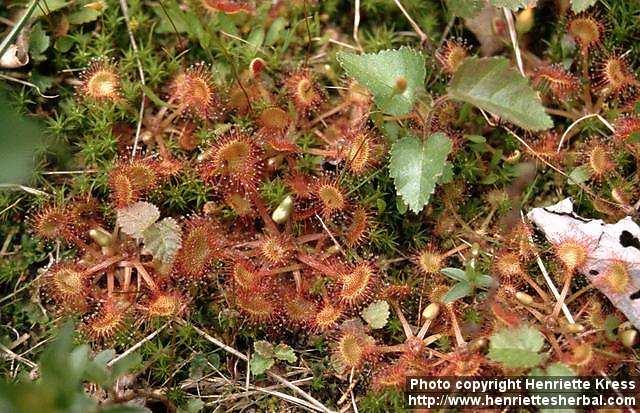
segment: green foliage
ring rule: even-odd
[[[429,201],[430,196],[434,191],[439,178],[443,173],[446,159],[452,148],[452,141],[444,133],[435,133],[424,141],[412,136],[405,137],[395,142],[391,150],[391,158],[389,166],[390,174],[394,181],[397,192],[412,211],[416,213],[420,212]]]
[[[144,247],[143,252],[151,254],[155,259],[165,264],[171,264],[178,250],[181,246],[181,229],[178,223],[172,218],[168,217],[156,222],[147,228],[142,232]]]
[[[450,303],[464,297],[473,295],[478,288],[486,290],[497,285],[496,281],[491,276],[482,273],[477,270],[475,264],[475,259],[471,259],[467,263],[465,270],[457,268],[442,268],[441,273],[457,282],[443,297],[443,302]]]
[[[389,305],[386,301],[382,300],[378,300],[368,305],[361,313],[362,317],[372,329],[380,329],[386,326],[389,318],[390,313],[390,309]]]
[[[426,73],[424,57],[418,52],[409,48],[403,47],[397,50],[386,50],[373,54],[358,55],[344,52],[338,54],[337,59],[347,74],[369,89],[373,95],[377,106],[382,112],[394,115],[402,115],[408,113],[413,107],[419,92],[423,90]]]
[[[37,23],[31,30],[31,34],[29,40],[29,53],[32,60],[39,61],[45,60],[47,58],[42,54],[50,47],[50,37],[46,34],[41,25],[42,24]]]
[[[118,378],[140,362],[139,356],[131,356],[121,360],[108,368],[107,364],[115,354],[112,350],[106,350],[96,355],[93,359],[89,358],[90,349],[87,344],[74,348],[72,343],[73,327],[69,322],[61,331],[57,338],[42,355],[39,365],[40,378],[34,382],[24,378],[17,382],[0,382],[0,410],[4,412],[23,413],[39,412],[44,413],[113,413],[117,412],[128,413],[144,413],[148,410],[135,406],[115,405],[99,405],[83,391],[83,382],[88,381],[104,387],[112,386]]]
[[[272,357],[267,357],[263,356],[259,353],[255,352],[252,356],[250,362],[250,367],[252,375],[258,376],[263,374],[275,364],[275,359]]]
[[[0,93],[0,184],[25,184],[31,176],[37,149],[41,143],[43,138],[43,133],[39,125],[34,121],[26,118],[18,114],[10,105],[6,97]]]
[[[289,346],[283,343],[279,343],[274,349],[273,353],[276,359],[290,363],[294,363],[297,361],[297,357],[295,354],[293,349]]]
[[[481,11],[484,6],[484,2],[480,0],[447,0],[446,3],[449,10],[454,16],[465,18],[471,18]]]
[[[517,328],[505,328],[494,333],[490,339],[490,346],[488,355],[490,359],[501,364],[508,369],[524,369],[534,367],[542,362],[543,356],[539,353],[542,349],[544,342],[544,336],[534,327],[524,325]]]
[[[597,3],[598,0],[571,0],[571,8],[573,12],[578,13],[582,12],[589,8]]]
[[[573,169],[570,173],[568,177],[568,183],[571,185],[579,185],[583,184],[588,181],[592,174],[592,170],[589,166],[585,165],[580,165]]]
[[[490,0],[491,4],[496,7],[505,7],[515,11],[521,8],[527,7],[529,5],[537,3],[537,0]]]
[[[478,107],[501,117],[523,128],[535,131],[547,129],[553,126],[552,120],[546,113],[536,94],[519,72],[511,66],[507,58],[497,57],[491,58],[469,58],[457,70],[449,86],[449,94],[451,98],[470,103]]]
[[[444,301],[455,305],[464,339],[491,338],[488,358],[508,373],[534,367],[530,375],[574,375],[541,338],[535,319],[525,312],[524,328],[500,330],[490,337],[485,327],[496,321],[484,298],[499,288],[491,275],[489,253],[498,257],[508,238],[502,228],[515,212],[567,193],[580,200],[581,211],[609,218],[622,211],[610,203],[613,188],[635,194],[637,155],[628,149],[640,141],[638,132],[610,151],[617,168],[611,175],[593,181],[581,150],[585,138],[612,135],[596,118],[581,121],[553,164],[570,175],[568,180],[539,163],[523,145],[479,113],[474,106],[529,130],[521,137],[537,150],[542,129],[551,126],[540,100],[553,109],[558,134],[582,114],[599,113],[613,124],[620,114],[633,115],[631,97],[602,96],[591,75],[582,77],[579,47],[567,33],[565,16],[554,14],[547,3],[539,2],[532,31],[518,35],[529,78],[540,62],[558,63],[578,77],[582,86],[592,83],[593,107],[585,107],[582,87],[567,100],[555,99],[537,82],[534,91],[515,68],[515,60],[498,20],[475,21],[485,29],[484,37],[469,26],[485,4],[483,0],[400,0],[407,13],[430,39],[423,43],[395,1],[361,0],[358,40],[352,40],[355,4],[338,0],[286,2],[284,9],[262,1],[252,13],[210,13],[197,1],[157,3],[157,8],[139,0],[128,1],[131,27],[139,50],[133,49],[118,2],[49,0],[31,8],[33,19],[18,16],[36,2],[18,0],[0,4],[0,15],[15,24],[6,40],[28,27],[31,64],[23,70],[2,72],[61,97],[47,100],[29,85],[8,80],[6,86],[20,111],[47,119],[47,148],[33,163],[38,145],[16,137],[21,117],[12,111],[0,134],[0,175],[27,172],[7,183],[24,183],[52,194],[56,204],[72,205],[87,198],[98,203],[100,225],[127,241],[120,253],[151,254],[156,264],[170,264],[182,239],[178,222],[192,214],[205,215],[220,225],[220,239],[231,233],[228,252],[261,261],[253,247],[265,233],[260,216],[237,221],[218,186],[202,180],[199,169],[210,145],[232,126],[243,130],[261,145],[263,166],[257,192],[280,231],[297,243],[299,234],[312,235],[302,251],[332,260],[344,253],[345,264],[371,259],[381,286],[401,286],[411,292],[400,304],[410,323],[431,296],[432,285],[449,285]],[[314,379],[304,388],[334,411],[344,407],[332,404],[344,394],[344,376],[331,374],[336,331],[311,332],[304,326],[282,328],[280,307],[274,320],[248,323],[233,301],[237,286],[229,281],[227,258],[211,263],[210,272],[196,282],[175,279],[190,308],[181,315],[244,354],[253,348],[250,366],[256,386],[273,385],[264,374],[270,370],[288,376],[301,354]],[[56,317],[45,288],[40,288],[41,271],[54,263],[96,259],[81,248],[32,236],[29,222],[40,205],[50,200],[14,186],[0,193],[0,281],[4,290],[2,343],[35,361],[44,346],[32,346],[51,337]],[[244,377],[246,367],[188,327],[174,323],[140,347],[144,367],[126,392],[141,387],[164,394],[183,413],[209,409],[275,411],[286,409],[287,401],[260,393],[224,402],[237,386],[216,381],[210,394],[209,377]],[[3,385],[18,396],[0,394],[1,403],[24,403],[26,411],[103,411],[81,385],[91,383],[111,392],[115,378],[127,368],[105,365],[116,353],[111,349],[92,355],[86,345],[67,350],[87,368],[73,387],[57,390],[69,377],[28,381],[24,363],[5,363],[3,372],[28,390]],[[143,207],[117,211],[109,195],[109,172],[116,160],[129,159],[143,91],[146,96],[138,155],[159,156],[158,136],[180,168],[144,198]],[[170,82],[175,74],[199,60],[209,64],[224,113],[206,121],[179,115],[163,130],[156,129],[155,120],[173,115]],[[313,216],[311,226],[297,218],[298,209],[316,205],[290,189],[288,179],[294,168],[312,180],[334,172],[348,199],[344,224],[337,218],[323,220],[343,249],[337,255]],[[632,68],[638,67],[638,4],[619,0],[572,0],[572,12],[592,8],[607,29],[598,51],[624,50]],[[359,412],[404,411],[401,390],[371,391],[368,385],[383,364],[395,362],[395,353],[368,359],[354,371],[354,394]],[[122,82],[122,101],[92,102],[74,94],[80,70],[97,57],[113,57]],[[618,332],[629,325],[603,305],[603,314],[592,314],[584,294],[569,304],[575,314],[587,314],[595,326],[599,357],[608,358],[611,373],[627,371],[608,351],[623,352]],[[401,346],[406,334],[398,317],[390,317],[388,302],[367,300],[346,310],[363,318],[380,346]],[[257,137],[257,115],[270,104],[284,107],[295,120],[285,134],[301,148],[300,153],[280,155]],[[361,126],[369,130],[385,153],[376,160],[376,169],[359,176],[350,175],[342,151],[347,129]],[[297,67],[310,70],[327,99],[306,114],[298,113],[282,85]],[[484,55],[486,43],[497,42],[506,58],[468,59],[453,78],[447,97],[448,75],[441,74],[442,40],[463,38],[471,55]],[[443,273],[420,275],[414,261],[414,250],[429,245],[443,253],[477,239],[488,250],[470,260],[468,249],[447,256]],[[131,319],[114,344],[119,352],[138,342],[165,320]],[[352,209],[366,207],[370,218],[367,240],[352,248],[343,242]],[[376,104],[370,107],[355,100],[334,59],[337,50],[357,50],[362,54],[337,52],[337,60],[346,74],[369,89]],[[429,347],[444,353],[459,351],[446,323],[433,324],[428,334],[444,334]],[[229,107],[229,99],[240,84],[252,97],[253,111],[244,112]],[[177,134],[184,123],[195,124],[197,149],[181,148]],[[339,290],[339,280],[325,279],[313,285],[314,300]],[[296,289],[290,272],[269,277],[279,292]],[[596,211],[585,184],[615,212]],[[254,57],[263,58],[267,67],[258,77],[247,70]],[[496,5],[519,11],[527,1],[491,0]],[[587,57],[590,70],[597,70],[602,55],[594,52]],[[104,277],[95,273],[91,289],[105,289]],[[126,263],[114,266],[119,288]],[[576,276],[571,294],[585,286],[585,279]],[[288,262],[262,267],[265,271],[286,269]],[[131,308],[144,308],[148,290]],[[561,344],[571,347],[570,333],[562,332]],[[138,58],[145,73],[146,86],[139,81]],[[72,408],[48,409],[59,399]],[[176,287],[156,275],[161,289]],[[549,314],[556,302],[539,302]],[[520,172],[538,165],[535,177]],[[74,369],[61,365],[55,368],[77,376]],[[534,266],[532,277],[544,287]],[[629,350],[623,364],[635,358]],[[303,289],[309,274],[302,270]],[[45,134],[36,127],[37,142]],[[0,103],[0,119],[7,105]],[[11,150],[25,155],[14,159]],[[387,169],[385,154],[392,155]]]
[[[276,346],[264,340],[254,342],[254,352],[250,360],[251,371],[253,375],[260,375],[275,365],[276,361],[285,361],[289,363],[294,363],[297,361],[297,357],[291,347],[283,343],[280,343]]]

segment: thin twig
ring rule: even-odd
[[[416,22],[412,18],[400,2],[399,0],[394,0],[395,3],[409,22],[413,29],[418,35],[420,37],[421,43],[427,45],[431,50],[433,47],[428,36],[424,33]]]
[[[33,0],[27,7],[24,14],[20,18],[13,26],[12,30],[10,32],[0,43],[0,58],[2,58],[16,37],[25,26],[38,5],[39,0]]]
[[[40,173],[43,175],[69,175],[82,174],[95,173],[99,171],[95,169],[88,169],[86,170],[62,171],[47,171]]]
[[[355,42],[360,50],[362,51],[362,47],[359,40],[359,36],[360,12],[360,0],[355,0],[355,11],[354,15],[353,32],[353,37]]]
[[[0,215],[1,215],[8,211],[14,207],[20,202],[21,202],[23,198],[18,198],[16,201],[1,211],[0,210]]]
[[[536,262],[542,273],[549,288],[553,294],[557,301],[560,299],[560,294],[548,273],[544,264],[538,253],[534,251],[536,258]],[[562,303],[562,310],[566,318],[570,324],[574,324],[575,321],[566,304],[567,303]],[[524,224],[525,222],[525,218],[523,213],[521,210],[521,219]],[[533,239],[530,233],[529,236],[529,242],[533,245]]]
[[[267,375],[303,397],[322,411],[326,413],[335,413],[323,405],[323,404],[300,388],[276,373],[267,370]],[[213,337],[204,331],[192,324],[188,324],[184,319],[178,319],[177,322],[184,326],[189,326],[201,336],[207,340],[231,354],[248,363],[249,359],[242,353],[234,348],[227,345],[221,341]]]
[[[523,77],[526,77],[522,58],[518,43],[517,35],[513,18],[512,12],[507,8],[503,6],[503,12],[508,25],[509,33],[516,60],[517,65],[519,70]]]
[[[335,246],[344,254],[344,252],[342,248],[336,239],[330,231],[322,219],[317,213],[316,216],[320,222],[323,228],[328,234],[332,240]]]
[[[60,96],[58,95],[47,95],[43,94],[41,90],[38,86],[34,84],[17,78],[2,74],[0,74],[0,78],[17,83],[30,87],[36,90],[37,93],[42,97],[48,99],[54,99]]]
[[[449,21],[443,32],[442,36],[438,44],[438,48],[442,47],[442,46],[445,42],[447,39],[447,37],[453,26],[455,22],[456,17],[454,15]]]
[[[306,401],[296,397],[277,391],[272,390],[268,390],[265,388],[255,387],[256,391],[276,396],[293,403],[301,405],[315,411],[322,411],[320,408]]]
[[[2,350],[7,355],[5,357],[12,359],[17,360],[25,364],[31,368],[36,368],[37,364],[15,353],[2,344],[0,344],[0,350]]]
[[[599,114],[588,114],[577,119],[566,129],[561,138],[558,144],[557,151],[555,152],[559,153],[561,149],[565,139],[569,132],[582,121],[591,118],[596,117],[613,133],[615,133],[615,128],[605,119]]]
[[[46,192],[37,189],[22,185],[18,184],[0,184],[0,189],[21,190],[25,192],[33,195],[44,196],[52,197],[52,195]]]
[[[107,366],[112,366],[119,361],[135,351],[141,347],[142,345],[151,340],[156,336],[169,325],[171,321],[167,321],[166,323],[147,336],[125,351],[107,363]]]

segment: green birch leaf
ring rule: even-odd
[[[464,101],[496,115],[525,129],[536,131],[548,129],[553,126],[552,120],[546,113],[536,93],[516,69],[511,67],[509,61],[502,57],[493,57],[491,58],[468,58],[457,70],[449,86],[449,96],[454,99]]]
[[[69,15],[68,18],[69,23],[75,25],[79,25],[91,22],[96,20],[103,12],[90,8],[86,7],[82,7],[77,11]]]
[[[181,230],[180,226],[174,218],[165,218],[164,219],[151,225],[150,227],[143,231],[143,241],[144,245],[143,252],[152,255],[154,259],[166,264],[172,263],[175,256],[181,245]]]
[[[254,350],[263,357],[270,358],[274,356],[274,348],[272,344],[267,341],[263,340],[259,340],[259,341],[254,342]]]
[[[591,175],[592,175],[592,171],[590,167],[586,165],[580,165],[572,170],[568,177],[568,181],[569,185],[579,185],[583,184],[590,179]]]
[[[452,14],[459,17],[466,18],[472,18],[482,10],[484,6],[484,0],[446,0],[447,7]]]
[[[509,9],[514,11],[523,8],[536,5],[537,0],[490,0],[491,4],[496,7],[505,7]]]
[[[50,38],[43,29],[41,24],[37,23],[31,30],[29,40],[29,52],[33,58],[37,58],[37,60],[42,60],[45,58],[41,55],[50,47]]]
[[[542,355],[538,353],[541,351],[544,344],[544,336],[534,327],[524,325],[515,329],[511,328],[505,328],[496,332],[491,336],[488,356],[491,360],[501,363],[504,367],[512,369],[530,368],[539,365],[542,361]]]
[[[397,192],[413,212],[419,213],[428,202],[431,194],[435,191],[435,186],[444,170],[446,159],[452,148],[452,141],[443,133],[439,132],[432,135],[424,141],[412,136],[405,137],[395,142],[392,147],[389,167]]]
[[[571,8],[574,13],[579,13],[584,11],[595,4],[598,0],[571,0]]]
[[[424,88],[426,73],[424,57],[418,51],[405,47],[395,50],[386,50],[373,54],[357,54],[341,52],[337,56],[337,60],[348,75],[354,78],[361,84],[369,89],[373,95],[376,104],[382,112],[396,116],[403,115],[411,111],[415,102],[417,93]]]

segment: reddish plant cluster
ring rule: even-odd
[[[146,108],[139,134],[124,135],[124,149],[108,173],[109,202],[116,215],[152,199],[166,183],[185,174],[206,188],[206,205],[192,216],[179,218],[180,246],[167,262],[146,247],[144,237],[104,216],[94,201],[45,206],[32,217],[34,231],[42,238],[77,247],[78,258],[53,265],[43,276],[43,291],[62,312],[81,315],[83,331],[95,341],[111,340],[129,326],[157,318],[181,316],[187,310],[200,286],[221,285],[215,293],[248,322],[275,331],[284,326],[289,330],[324,334],[332,338],[331,351],[338,372],[343,374],[372,368],[374,388],[402,387],[408,375],[466,376],[513,373],[488,357],[488,340],[497,331],[535,324],[547,338],[555,358],[585,374],[598,374],[621,363],[610,355],[634,344],[635,336],[616,341],[602,339],[602,334],[576,335],[588,328],[602,332],[605,323],[596,299],[570,295],[572,282],[589,255],[589,239],[564,239],[546,252],[556,269],[555,280],[563,286],[558,298],[550,295],[528,271],[538,259],[531,228],[523,223],[487,242],[483,239],[500,204],[509,200],[502,190],[490,191],[485,198],[491,212],[477,231],[454,213],[467,192],[463,185],[450,185],[443,190],[444,210],[432,227],[435,236],[409,258],[420,287],[420,314],[412,325],[400,305],[419,289],[414,283],[387,285],[383,276],[385,265],[362,253],[360,246],[367,242],[375,223],[367,205],[359,200],[351,181],[364,181],[383,160],[387,148],[368,121],[372,106],[369,94],[352,82],[331,105],[315,71],[308,67],[291,68],[285,76],[274,78],[265,61],[256,57],[226,91],[208,66],[200,62],[175,74],[157,94],[166,100],[162,106]],[[571,17],[566,29],[577,45],[578,59],[568,68],[544,61],[531,71],[532,82],[553,114],[578,122],[586,115],[595,117],[609,105],[619,104],[622,113],[615,119],[613,143],[593,136],[580,148],[575,159],[589,169],[589,178],[601,184],[619,177],[615,151],[631,148],[640,159],[635,143],[640,135],[640,118],[631,110],[640,98],[636,76],[623,54],[597,54],[606,28],[594,16],[583,14]],[[449,257],[456,255],[464,262],[476,261],[479,248],[464,244],[443,253],[435,238],[446,238],[459,226],[491,252],[491,274],[498,282],[486,292],[482,304],[470,294],[446,301],[451,286],[443,281],[442,271]],[[418,109],[401,119],[411,129],[447,131],[458,151],[464,143],[458,103],[436,99],[426,118]],[[80,78],[79,94],[92,102],[124,104],[116,65],[102,61],[94,63]],[[401,344],[386,345],[356,317],[377,298],[390,304],[406,337]],[[564,161],[572,134],[553,130],[529,140],[536,158],[552,166]],[[446,41],[435,56],[442,72],[452,76],[471,51],[462,41]],[[623,262],[614,261],[594,284],[603,291],[624,292],[629,287],[629,271]],[[202,0],[202,6],[212,13],[251,13],[255,10],[248,2]],[[559,322],[563,304],[574,302],[577,323]],[[612,185],[611,198],[628,205],[623,189]],[[284,184],[277,200],[264,189],[275,182]],[[481,304],[485,317],[473,313]]]
[[[77,209],[86,207],[85,203],[78,203],[73,206],[46,206],[32,218],[35,233],[43,238],[65,242],[76,246],[82,252],[79,259],[61,262],[47,269],[42,279],[42,290],[46,298],[50,299],[61,313],[80,314],[82,321],[82,330],[91,340],[100,341],[114,338],[117,334],[138,321],[142,321],[158,317],[171,317],[179,315],[186,309],[187,299],[185,292],[171,274],[164,273],[162,268],[155,262],[144,260],[140,247],[134,239],[116,230],[109,232],[103,228],[103,221],[96,209],[92,214],[79,214]]]
[[[135,319],[135,314],[144,314],[145,318],[176,316],[184,311],[189,301],[189,285],[218,277],[225,283],[224,297],[250,321],[264,325],[284,325],[316,331],[330,331],[373,299],[382,284],[375,262],[357,257],[356,247],[366,241],[373,224],[371,213],[345,188],[345,179],[363,176],[378,164],[386,151],[376,133],[365,124],[371,101],[361,89],[351,88],[344,93],[343,104],[320,115],[326,95],[310,69],[295,69],[281,81],[282,93],[277,93],[263,68],[266,62],[255,60],[226,100],[220,96],[208,66],[198,63],[172,77],[165,90],[166,105],[144,117],[139,145],[145,156],[123,154],[110,170],[108,180],[111,204],[117,213],[153,196],[171,177],[194,171],[212,195],[201,214],[180,220],[181,246],[170,263],[162,263],[145,248],[140,238],[116,226],[108,232],[102,214],[76,211],[81,204],[43,207],[33,218],[36,233],[47,240],[60,240],[79,248],[81,258],[52,267],[45,275],[45,291],[62,311],[80,313],[88,335],[97,340],[109,339]],[[101,99],[122,103],[116,92],[120,87],[115,65],[97,62],[81,77],[80,96],[96,100],[96,91],[114,91],[110,96],[103,92]],[[211,121],[219,121],[240,113],[252,120],[249,126],[227,130],[210,142],[198,142],[197,130],[207,130]],[[285,182],[288,194],[277,208],[268,206],[259,192],[264,183],[276,179]],[[325,129],[317,128],[317,144],[303,149],[294,137],[323,122]],[[299,164],[303,157],[320,157],[338,169],[334,173],[319,167],[310,171]],[[200,149],[198,156],[186,157],[170,150],[167,139],[175,139],[184,152]],[[206,2],[214,8],[228,8],[231,2]]]

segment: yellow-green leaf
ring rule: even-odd
[[[454,76],[449,87],[449,94],[451,98],[467,102],[517,125],[525,129],[536,131],[548,129],[553,126],[552,120],[546,112],[534,90],[515,68],[511,67],[509,60],[502,57],[494,57],[490,58],[469,58],[459,67]]]
[[[390,175],[394,180],[396,191],[413,212],[419,213],[428,202],[431,194],[434,192],[436,184],[443,173],[447,157],[452,148],[452,142],[445,134],[440,132],[432,135],[424,141],[412,136],[405,137],[395,142],[391,150]]]
[[[410,112],[414,105],[417,93],[424,88],[426,73],[424,57],[418,51],[405,47],[395,50],[386,50],[373,54],[357,54],[341,52],[337,56],[338,61],[348,75],[354,78],[361,84],[369,89],[373,95],[376,104],[382,112],[396,116]]]

